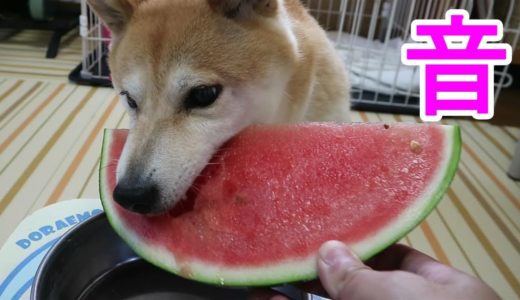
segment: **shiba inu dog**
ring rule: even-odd
[[[253,123],[297,122],[304,121],[348,121],[349,83],[343,64],[320,26],[307,12],[299,0],[88,0],[89,4],[113,33],[109,60],[114,88],[119,92],[131,118],[130,132],[118,165],[117,182],[114,197],[125,208],[140,213],[155,214],[167,211],[181,200],[192,183],[221,145],[245,127]]]

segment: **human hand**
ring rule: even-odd
[[[390,247],[370,260],[367,265],[363,264],[355,254],[345,244],[335,241],[326,242],[319,250],[318,267],[321,283],[330,296],[335,300],[380,299],[426,299],[491,300],[500,299],[496,293],[482,281],[469,275],[442,264],[430,257],[418,251],[403,245],[395,245]]]

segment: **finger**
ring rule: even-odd
[[[366,264],[375,270],[383,271],[387,271],[400,270],[403,261],[410,252],[417,251],[412,248],[401,244],[394,244],[381,252],[367,261]]]
[[[351,300],[360,299],[417,299],[424,298],[424,294],[432,294],[435,290],[428,281],[415,274],[408,272],[400,271],[384,272],[376,271],[363,264],[355,254],[344,244],[336,241],[326,243],[320,248],[318,262],[318,267],[321,281],[323,286],[333,299],[347,299]]]
[[[321,246],[319,251],[318,268],[321,282],[324,288],[333,299],[338,299],[341,291],[347,287],[344,286],[352,283],[352,278],[356,277],[361,272],[370,270],[370,268],[363,264],[355,254],[347,247],[343,243],[336,241],[330,241]]]
[[[410,272],[420,274],[422,265],[433,263],[441,264],[431,257],[412,248],[401,244],[396,244],[389,247],[366,262],[367,264],[375,270],[384,271],[401,270]]]
[[[410,272],[418,275],[426,279],[442,284],[452,282],[456,277],[461,276],[462,273],[454,269],[439,262],[433,258],[408,246],[398,244],[391,246],[366,263],[375,269],[384,271],[399,270]]]
[[[279,294],[279,293],[270,289],[265,288],[265,289],[261,288],[257,288],[250,291],[248,296],[247,299],[250,300],[288,300],[288,298]]]
[[[401,262],[401,269],[410,272],[414,273],[428,280],[441,284],[447,284],[455,281],[464,274],[459,271],[441,263],[433,258],[416,250],[413,250],[408,252]]]

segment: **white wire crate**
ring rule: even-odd
[[[520,30],[519,26],[520,6],[515,0],[404,0],[303,0],[311,13],[327,31],[343,58],[346,66],[350,71],[352,86],[352,107],[360,109],[405,113],[418,113],[419,109],[420,79],[418,66],[406,66],[401,63],[401,47],[404,43],[411,42],[411,22],[416,19],[444,19],[447,10],[456,8],[468,10],[473,18],[500,19],[504,24],[504,38],[515,50]],[[501,89],[512,84],[512,77],[507,73],[508,67],[495,67],[495,101],[498,97]]]
[[[404,113],[419,113],[419,69],[415,66],[406,66],[401,63],[400,49],[403,44],[410,41],[411,22],[416,19],[443,19],[447,10],[454,8],[464,9],[470,12],[472,18],[501,19],[504,24],[504,40],[515,49],[517,44],[520,30],[520,2],[512,0],[354,0],[302,0],[312,14],[326,30],[342,57],[351,75],[352,91],[352,106],[359,109],[376,110]],[[110,36],[85,0],[81,0],[82,14],[80,18],[80,32],[82,40],[83,61],[74,72],[74,81],[90,84],[111,85],[106,59]],[[512,84],[512,77],[507,73],[508,67],[495,67],[495,97],[498,98],[501,89]]]

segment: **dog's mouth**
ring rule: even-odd
[[[173,201],[171,205],[158,210],[156,214],[168,214],[171,216],[176,217],[191,211],[193,210],[195,203],[201,191],[200,187],[204,186],[207,180],[211,179],[211,173],[215,171],[215,169],[219,167],[219,165],[213,162],[214,158],[210,159],[204,167],[195,177],[187,189],[187,191],[179,198]]]

